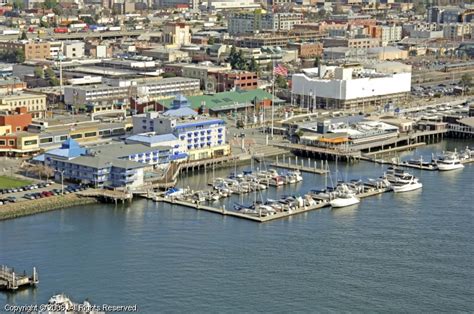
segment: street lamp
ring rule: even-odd
[[[61,194],[64,195],[64,171],[66,170],[57,170],[57,172],[61,174]]]

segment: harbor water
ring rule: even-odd
[[[422,190],[399,194],[388,193],[365,199],[355,207],[336,209],[326,208],[262,224],[232,217],[144,200],[135,200],[131,205],[119,206],[100,204],[66,209],[0,222],[0,264],[14,266],[18,271],[38,269],[40,282],[37,288],[10,293],[0,293],[0,313],[6,304],[44,304],[53,294],[64,293],[79,303],[88,298],[92,304],[137,305],[140,313],[175,312],[326,312],[331,311],[382,312],[453,312],[474,310],[474,196],[474,163],[461,170],[449,172],[407,170],[417,176],[424,185]],[[255,199],[276,198],[284,194],[304,193],[312,189],[325,187],[325,176],[305,173],[303,183],[278,188],[272,187],[261,194],[232,197],[224,201],[227,207],[236,202],[248,203]],[[338,163],[338,179],[355,179],[380,176],[387,166],[361,161],[353,165]],[[402,158],[430,157],[432,152],[474,145],[472,141],[445,141],[402,154]],[[212,175],[210,171],[181,178],[180,185],[203,189]],[[235,169],[216,170],[213,176],[224,176]],[[331,163],[333,174],[337,165]],[[249,169],[241,166],[237,170]]]

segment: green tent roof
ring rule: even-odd
[[[269,93],[261,89],[255,89],[255,90],[224,92],[218,93],[211,95],[190,96],[186,98],[191,104],[191,108],[197,110],[204,103],[206,108],[216,111],[235,108],[237,103],[237,107],[241,107],[244,104],[251,104],[256,99],[259,101],[267,99],[272,99],[272,94]],[[158,101],[168,109],[174,98],[171,98]],[[275,96],[275,103],[284,101],[276,97]]]

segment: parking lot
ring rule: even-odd
[[[0,206],[12,203],[49,197],[78,192],[86,189],[86,186],[72,185],[64,185],[64,192],[61,185],[53,182],[42,182],[28,185],[23,187],[10,189],[4,189],[0,190]]]

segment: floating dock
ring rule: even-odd
[[[160,197],[161,196],[150,195],[149,198],[157,202],[163,202],[168,204],[181,206],[198,210],[202,210],[226,216],[231,216],[262,223],[303,213],[319,209],[330,206],[329,200],[318,200],[316,204],[308,206],[302,206],[290,211],[277,212],[276,214],[264,216],[260,216],[253,214],[246,214],[231,210],[226,210],[225,207],[219,208],[201,204],[198,202],[193,202],[173,199]],[[381,194],[391,190],[388,188],[374,188],[370,190],[356,195],[358,198],[364,198]]]
[[[37,272],[34,266],[32,276],[27,276],[25,271],[23,275],[16,274],[13,268],[10,268],[4,265],[0,265],[0,290],[14,291],[20,288],[30,286],[34,286],[39,283],[38,276]]]

